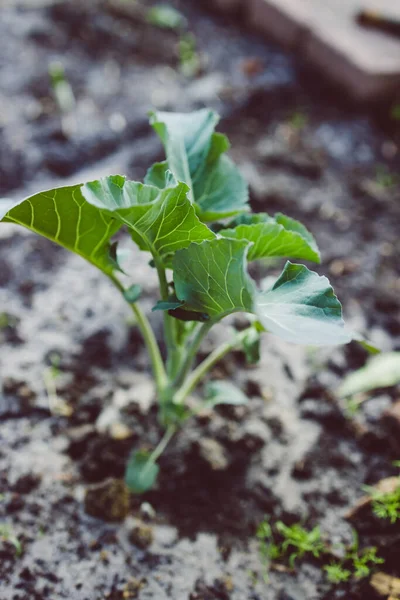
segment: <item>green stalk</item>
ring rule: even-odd
[[[162,439],[154,450],[149,457],[148,462],[155,463],[164,451],[174,434],[176,430],[176,425],[170,425],[165,432]]]
[[[211,328],[215,323],[211,320],[202,324],[195,334],[195,335],[187,351],[186,358],[182,366],[173,383],[173,385],[176,389],[180,387],[187,377],[191,370],[198,351],[204,338],[205,338]]]
[[[248,333],[249,329],[246,329],[235,336],[235,338],[230,342],[226,342],[222,344],[217,348],[195,368],[177,392],[175,396],[175,403],[179,404],[183,403],[209,370],[227,354],[234,349],[241,346],[243,340]]]
[[[151,360],[154,375],[158,392],[159,393],[167,386],[167,377],[160,351],[158,344],[150,324],[145,314],[137,303],[128,303],[136,318],[137,324],[141,333]],[[121,293],[124,297],[125,289],[119,280],[114,275],[109,274],[110,279],[114,285]]]
[[[179,367],[181,354],[181,349],[177,347],[176,338],[176,333],[174,320],[168,313],[168,311],[164,311],[164,324],[165,340],[167,348],[167,371],[169,378],[174,377]],[[163,301],[167,301],[169,296],[168,283],[166,277],[165,269],[159,258],[153,255],[153,257],[159,280],[161,297]]]

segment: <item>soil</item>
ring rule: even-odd
[[[399,395],[396,388],[374,391],[353,418],[334,393],[344,374],[364,364],[368,353],[358,345],[312,351],[265,336],[261,363],[248,368],[241,353],[235,353],[215,368],[212,377],[227,377],[250,396],[249,406],[206,411],[188,423],[160,460],[161,474],[156,488],[145,495],[127,497],[118,480],[132,448],[153,447],[161,437],[148,361],[127,307],[99,272],[79,258],[23,229],[3,224],[0,229],[1,384],[0,407],[0,517],[13,534],[0,543],[0,598],[6,600],[194,599],[269,600],[369,599],[377,597],[367,579],[337,586],[329,585],[319,562],[304,560],[291,569],[272,569],[267,580],[254,532],[264,516],[290,524],[300,521],[308,527],[319,525],[328,543],[351,543],[353,526],[359,531],[361,546],[376,544],[386,572],[399,577],[400,531],[366,514],[351,522],[345,516],[363,494],[362,486],[396,474],[392,461],[400,457],[399,429],[388,427],[388,413]],[[319,272],[328,274],[343,304],[347,322],[384,350],[400,349],[399,188],[394,174],[399,164],[398,133],[384,106],[368,110],[352,106],[290,56],[246,30],[240,22],[216,15],[195,3],[176,3],[186,16],[201,55],[201,71],[189,79],[179,72],[178,33],[155,28],[142,20],[143,3],[28,0],[4,4],[0,26],[0,194],[18,198],[38,190],[118,172],[140,179],[149,165],[162,156],[161,146],[146,122],[148,109],[187,110],[210,105],[222,114],[220,129],[230,136],[233,157],[249,180],[253,210],[280,211],[299,219],[314,233],[324,258]],[[48,64],[61,60],[77,101],[72,114],[61,118],[49,84]],[[149,311],[158,294],[153,272],[138,255],[132,255],[129,269],[134,282],[144,285],[144,308]],[[254,276],[279,273],[280,261],[258,267]],[[223,327],[212,334],[202,350],[207,354],[225,333]]]

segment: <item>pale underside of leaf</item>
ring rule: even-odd
[[[376,356],[370,359],[366,365],[360,369],[348,375],[343,382],[339,389],[340,396],[347,396],[380,388],[394,386],[400,382],[400,352],[388,352]]]
[[[337,299],[326,277],[322,277],[301,265],[294,265],[288,261],[283,272],[270,290],[259,293],[255,303],[255,312],[265,329],[289,342],[310,345],[334,345],[348,343],[353,337],[351,333],[345,330],[340,303]]]

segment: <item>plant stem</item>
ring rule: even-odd
[[[158,393],[166,387],[167,383],[167,378],[163,362],[158,344],[150,324],[146,316],[137,303],[128,303],[135,315],[139,329],[142,335],[151,360],[154,375],[156,382]],[[112,282],[124,297],[125,289],[119,280],[112,274],[108,276]]]
[[[178,374],[175,379],[173,384],[175,388],[179,388],[182,384],[188,375],[192,367],[198,351],[200,347],[203,340],[208,333],[211,328],[215,323],[212,321],[207,321],[207,322],[202,324],[202,325],[197,331],[187,351],[186,358]]]
[[[209,370],[228,353],[239,346],[248,333],[249,329],[246,329],[235,336],[235,338],[230,342],[226,342],[222,344],[217,348],[195,368],[182,386],[175,395],[175,403],[179,404],[184,402],[187,397],[195,388]]]
[[[150,462],[156,462],[160,455],[163,453],[174,434],[176,430],[176,425],[170,425],[165,432],[162,439],[154,450],[151,454],[148,460]]]
[[[178,356],[179,350],[176,345],[175,324],[172,317],[168,313],[168,311],[164,311],[164,324],[165,340],[167,348],[167,373],[171,376],[172,371],[176,370],[176,366],[179,360]],[[160,287],[161,297],[163,301],[167,301],[169,296],[168,282],[166,278],[165,269],[163,265],[158,258],[153,255],[154,261],[158,276]]]

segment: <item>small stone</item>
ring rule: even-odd
[[[385,597],[389,596],[395,600],[400,599],[400,579],[392,576],[383,572],[377,572],[371,577],[370,584],[373,589],[381,596]]]
[[[146,580],[142,579],[138,579],[134,577],[131,577],[123,589],[122,596],[124,600],[128,599],[126,600],[138,598],[139,591],[146,585]]]
[[[119,422],[111,424],[109,433],[110,437],[115,440],[124,440],[133,437],[134,433],[131,429],[124,424]]]
[[[130,506],[130,496],[129,491],[123,480],[111,478],[103,482],[92,486],[87,489],[84,503],[86,513],[94,517],[113,522],[124,520],[129,512]]]
[[[211,438],[202,438],[198,443],[200,457],[210,466],[212,470],[217,471],[222,471],[227,469],[229,465],[229,460],[225,449],[220,443],[215,440]]]
[[[130,542],[139,548],[143,550],[149,547],[152,543],[154,538],[153,529],[148,525],[140,521],[134,521],[134,524],[129,528],[128,537]]]
[[[35,398],[36,396],[35,392],[28,386],[28,385],[24,384],[19,387],[17,391],[17,395],[23,400],[31,400]]]
[[[140,507],[139,511],[141,516],[143,520],[150,521],[154,519],[156,515],[156,511],[155,510],[150,503],[146,502],[143,502]]]

